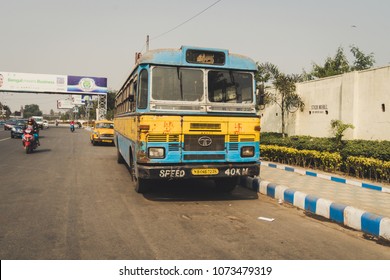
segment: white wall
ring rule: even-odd
[[[290,135],[308,135],[316,137],[332,137],[330,125],[331,120],[336,119],[355,125],[355,129],[347,129],[344,139],[389,140],[390,140],[390,66],[385,67],[350,73],[322,79],[296,84],[297,92],[305,102],[305,108],[302,112],[298,111],[293,114],[288,114],[288,122],[286,126],[286,132]],[[276,105],[270,105],[260,112],[262,119],[262,132],[281,132],[281,113],[280,108]]]

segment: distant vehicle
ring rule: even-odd
[[[49,128],[49,124],[47,120],[43,120],[43,127],[44,129],[48,129]]]
[[[27,124],[27,120],[23,120],[25,119],[21,120],[18,120],[14,126],[12,127],[11,132],[11,138],[22,138],[23,134]]]
[[[4,130],[11,130],[14,125],[16,124],[16,120],[12,119],[13,120],[9,120],[4,123]]]
[[[114,144],[114,123],[111,121],[105,120],[101,120],[95,122],[92,132],[90,135],[90,140],[93,145],[95,145],[98,143],[107,143]]]
[[[44,129],[43,122],[43,117],[41,116],[32,116],[32,117],[38,125],[38,126],[40,129]]]

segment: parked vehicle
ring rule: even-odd
[[[22,140],[23,146],[26,152],[26,154],[32,153],[34,149],[36,149],[38,145],[33,134],[33,131],[30,129],[26,129],[24,132]]]

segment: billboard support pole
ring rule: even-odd
[[[99,95],[98,98],[98,108],[97,113],[98,111],[97,117],[96,115],[97,120],[101,120],[106,118],[107,110],[107,95]]]

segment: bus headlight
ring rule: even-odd
[[[161,147],[152,147],[148,148],[148,157],[151,159],[161,159],[165,158],[165,149]]]
[[[252,146],[245,146],[241,148],[241,157],[253,157],[254,155],[254,147]]]

